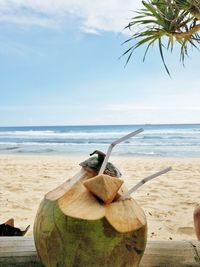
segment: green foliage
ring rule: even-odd
[[[176,3],[180,9],[186,10],[192,14],[193,14],[195,18],[196,16],[196,19],[200,19],[200,1],[198,0],[176,0]]]
[[[190,46],[198,49],[200,42],[200,35],[197,33],[200,29],[200,23],[197,21],[200,16],[200,0],[149,0],[147,1],[142,1],[143,8],[136,12],[136,16],[133,17],[130,22],[125,28],[136,32],[127,40],[123,43],[131,43],[132,45],[124,52],[123,56],[127,55],[126,65],[128,63],[134,51],[141,46],[146,45],[146,49],[144,54],[143,61],[144,61],[149,50],[149,48],[157,44],[161,58],[168,75],[170,75],[170,73],[165,62],[164,55],[164,49],[173,51],[175,42],[180,46],[180,60],[184,65],[185,56],[188,56],[188,46]]]

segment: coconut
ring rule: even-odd
[[[120,172],[111,163],[107,164],[108,168],[105,169],[106,176],[102,175],[96,177],[102,162],[102,158],[98,156],[90,159],[81,164],[82,168],[80,172],[72,178],[54,190],[46,194],[41,204],[37,213],[34,225],[34,238],[37,251],[43,265],[49,267],[131,267],[138,266],[145,249],[147,236],[147,225],[144,213],[133,198],[129,198],[118,201],[117,197],[127,191],[121,180],[116,182],[116,176],[120,176]],[[98,189],[105,193],[99,193]],[[92,181],[88,180],[93,176]],[[118,189],[122,184],[123,188]]]

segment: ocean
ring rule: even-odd
[[[83,154],[87,155],[95,150],[100,150],[106,153],[109,144],[118,138],[140,128],[144,128],[144,132],[120,144],[113,149],[113,155],[153,156],[172,157],[200,157],[200,124],[182,124],[177,125],[122,125],[88,126],[45,126],[23,127],[0,127],[0,154]]]

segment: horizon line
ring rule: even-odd
[[[17,127],[15,128],[38,127],[88,127],[101,126],[105,127],[106,126],[158,126],[181,125],[200,125],[200,121],[199,123],[150,123],[132,124],[69,124],[51,125],[22,125],[4,126],[0,126],[0,128],[12,128]]]

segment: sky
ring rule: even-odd
[[[165,57],[171,73],[171,80],[163,67],[156,45],[151,51],[143,64],[142,59],[145,48],[142,48],[135,52],[128,65],[124,68],[126,57],[119,58],[128,47],[121,44],[130,36],[123,29],[128,23],[133,14],[141,5],[141,0],[50,0],[0,0],[0,126],[65,125],[129,124],[200,123],[200,78],[199,63],[200,55],[198,51],[192,50],[183,67],[180,63],[178,50],[175,50],[174,54],[166,53]]]

